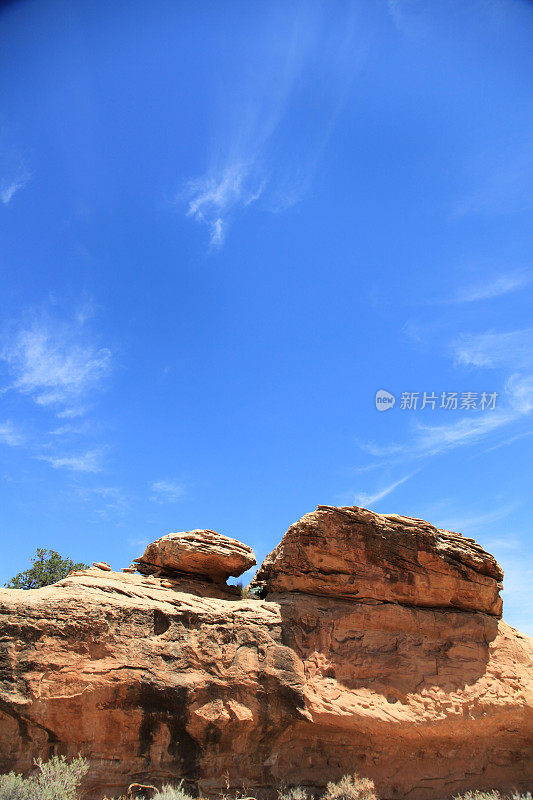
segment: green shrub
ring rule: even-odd
[[[81,782],[88,770],[88,764],[86,760],[80,757],[69,763],[64,756],[59,757],[55,756],[45,763],[40,759],[34,762],[38,770],[37,774],[31,776],[25,779],[13,773],[0,776],[0,800],[76,800]]]
[[[352,775],[345,775],[336,783],[330,781],[327,785],[326,790],[323,796],[323,800],[377,800],[374,784],[372,780],[360,776],[355,773]]]
[[[55,583],[67,577],[70,572],[89,568],[85,563],[75,563],[71,558],[64,558],[55,551],[42,548],[37,548],[35,556],[31,560],[33,565],[29,569],[14,576],[4,587],[8,588],[30,590],[44,587]]]

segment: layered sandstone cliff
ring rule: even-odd
[[[182,778],[203,796],[234,788],[267,795],[279,782],[317,787],[355,770],[374,779],[382,798],[439,799],[473,787],[526,790],[533,782],[532,641],[499,620],[502,572],[494,559],[471,540],[410,518],[376,515],[363,509],[321,507],[295,524],[260,569],[253,584],[263,600],[239,599],[223,583],[224,572],[215,550],[236,573],[253,558],[243,544],[232,545],[198,531],[175,535],[175,544],[148,548],[141,560],[155,576],[90,569],[39,591],[0,590],[0,771],[28,771],[33,757],[58,753],[86,755],[91,765],[86,788],[87,797],[116,796],[132,781],[159,783]],[[218,563],[214,572],[193,565]]]

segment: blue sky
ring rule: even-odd
[[[25,568],[35,547],[49,547],[86,562],[103,559],[120,569],[141,553],[145,543],[171,531],[208,527],[250,543],[261,561],[292,522],[319,504],[355,504],[417,517],[473,537],[498,557],[506,572],[504,617],[532,635],[532,551],[533,339],[531,265],[533,238],[533,4],[513,0],[306,2],[208,2],[29,0],[4,4],[0,12],[2,103],[0,114],[0,520],[3,544],[0,582]],[[377,412],[374,394],[382,388],[396,397],[394,408]],[[458,392],[458,408],[440,408],[442,393]],[[417,408],[402,408],[402,393],[419,393]],[[482,393],[497,393],[495,408],[480,408]],[[460,408],[466,392],[475,393],[476,408]]]

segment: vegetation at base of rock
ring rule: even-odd
[[[45,763],[40,758],[33,763],[39,772],[27,778],[11,773],[0,777],[0,800],[76,800],[81,782],[89,768],[88,761],[79,757],[68,763],[64,756],[55,756]]]
[[[37,773],[26,778],[14,773],[0,775],[0,800],[78,800],[81,783],[89,768],[89,763],[85,758],[79,757],[69,762],[64,756],[54,756],[46,763],[39,759],[33,761]],[[378,800],[373,781],[355,774],[343,776],[338,782],[329,782],[320,800]],[[455,797],[454,800],[533,800],[531,793],[507,795],[502,795],[498,790],[474,790]],[[194,800],[183,788],[183,780],[176,786],[166,784],[153,795],[154,800]],[[282,786],[278,791],[278,800],[311,800],[312,796],[305,787],[299,786],[290,787]],[[130,796],[129,791],[127,796],[117,800],[126,800]],[[140,795],[135,800],[145,800]]]
[[[326,787],[326,790],[323,796],[323,800],[377,800],[374,784],[372,780],[360,776],[356,773],[349,775],[344,775],[337,783],[329,782]]]
[[[154,797],[158,800],[192,800],[191,796],[184,791],[180,784],[177,788],[170,785],[164,785],[162,788]]]
[[[87,569],[88,565],[81,563],[76,563],[70,558],[64,558],[55,551],[42,548],[37,548],[35,555],[31,560],[33,565],[29,569],[19,573],[5,584],[6,588],[21,589],[28,590],[41,588],[55,583],[67,577],[70,572],[80,570]]]
[[[526,794],[514,793],[510,796],[506,795],[502,795],[498,790],[473,790],[453,798],[453,800],[533,800],[531,792],[527,792]]]
[[[278,800],[309,800],[309,796],[308,792],[304,787],[300,786],[288,788],[281,788],[278,792]]]

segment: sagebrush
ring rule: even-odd
[[[155,796],[159,800],[193,800],[193,798],[184,791],[180,784],[177,788],[167,784],[162,787]]]
[[[81,783],[88,770],[88,762],[81,757],[68,762],[64,756],[54,756],[47,763],[39,759],[34,762],[36,773],[26,778],[14,773],[0,775],[0,800],[78,800]],[[355,774],[343,776],[339,781],[328,783],[321,800],[378,800],[373,781]],[[533,800],[532,793],[505,795],[496,790],[475,790],[456,796],[453,800]],[[158,800],[194,800],[183,788],[183,781],[176,786],[165,785],[153,795]],[[306,787],[295,787],[281,787],[278,791],[278,800],[313,800]]]
[[[88,770],[88,762],[80,756],[69,763],[64,756],[53,756],[47,763],[39,759],[34,762],[37,772],[27,778],[11,773],[0,777],[0,800],[76,800],[82,780]]]
[[[531,793],[521,794],[516,792],[511,795],[502,795],[498,790],[473,790],[457,796],[452,800],[533,800]]]
[[[337,783],[329,782],[326,787],[326,790],[323,796],[323,800],[377,800],[374,784],[372,780],[360,776],[356,773],[343,776]]]

